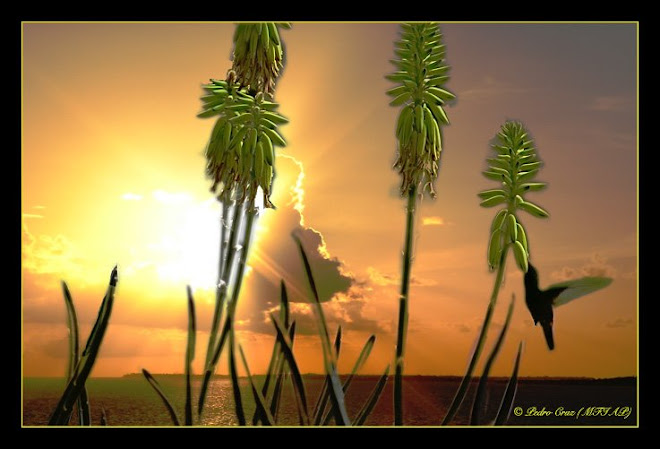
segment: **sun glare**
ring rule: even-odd
[[[164,226],[160,241],[157,246],[159,250],[163,252],[163,257],[156,265],[159,278],[164,281],[188,283],[195,288],[213,288],[216,282],[218,257],[217,252],[219,237],[219,230],[220,208],[214,198],[201,203],[187,202],[180,205],[183,218],[180,226]]]

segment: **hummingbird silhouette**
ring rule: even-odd
[[[554,312],[553,308],[567,303],[573,300],[608,286],[612,282],[612,278],[602,277],[584,277],[579,279],[564,281],[550,286],[544,290],[540,290],[538,273],[532,264],[528,262],[528,269],[524,276],[525,296],[526,304],[532,316],[535,325],[540,324],[548,347],[551,351],[555,348],[553,332]]]

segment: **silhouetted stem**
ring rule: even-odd
[[[205,374],[202,381],[198,406],[198,415],[201,417],[206,394],[212,374],[215,370],[219,357],[212,357],[221,350],[220,345],[224,344],[224,340],[216,343],[218,330],[222,319],[222,315],[228,287],[236,253],[236,244],[243,219],[243,204],[233,204],[233,216],[231,224],[231,230],[227,244],[223,243],[225,232],[223,228],[227,225],[221,221],[221,236],[218,275],[219,281],[216,290],[216,301],[214,313],[207,351],[205,367]],[[223,214],[225,218],[229,216],[230,208],[225,204],[227,212]]]
[[[466,372],[461,382],[447,414],[443,420],[441,425],[447,425],[454,417],[463,401],[471,380],[472,376],[485,342],[487,333],[495,307],[505,271],[506,259],[509,247],[507,243],[503,249],[498,268],[497,275],[484,320],[478,339],[476,346]]]
[[[220,222],[220,239],[219,248],[218,281],[216,287],[216,302],[212,321],[205,366],[209,366],[217,338],[217,332],[221,321],[224,302],[226,295],[229,278],[235,255],[235,245],[241,222],[242,214],[242,206],[234,204],[233,209],[234,214],[231,224],[231,230],[229,238],[229,242],[225,243],[225,239],[227,224],[224,220],[228,220],[233,207],[228,203],[223,203],[223,207]]]
[[[412,186],[408,192],[408,197],[406,223],[406,231],[402,273],[401,290],[399,301],[399,315],[395,363],[394,396],[394,405],[395,425],[399,426],[403,424],[403,380],[404,358],[407,329],[408,319],[408,308],[409,288],[412,259],[413,233],[417,190],[417,186]]]

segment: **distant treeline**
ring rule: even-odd
[[[548,383],[561,384],[583,384],[616,385],[636,385],[638,379],[634,376],[626,377],[602,378],[578,377],[521,377],[518,379],[519,383],[530,384]],[[405,378],[412,381],[422,382],[427,381],[438,382],[436,381],[457,382],[461,381],[461,376],[444,376],[422,375],[406,375]],[[326,377],[322,374],[308,373],[301,376],[307,379],[317,379],[322,380]],[[184,374],[167,373],[165,374],[152,374],[157,377],[183,378]],[[360,379],[367,380],[377,379],[381,376],[375,375],[357,375],[355,381]],[[495,377],[491,376],[488,381],[496,383],[500,382],[504,383],[508,382],[508,378],[504,377]],[[142,373],[130,373],[123,376],[124,378],[143,377]],[[216,379],[230,379],[229,375],[216,374]],[[196,379],[201,379],[203,375],[192,375]],[[471,382],[478,382],[479,377],[475,376]],[[254,375],[255,378],[259,378],[264,377],[264,375]],[[343,378],[349,375],[339,375]]]

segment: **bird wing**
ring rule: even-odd
[[[571,301],[606,287],[614,280],[612,278],[604,277],[585,277],[578,279],[565,281],[548,286],[548,290],[555,288],[562,288],[564,289],[556,298],[553,302],[553,306],[556,307],[563,305]]]

